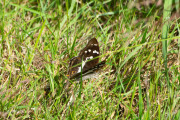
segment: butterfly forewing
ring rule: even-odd
[[[90,40],[85,48],[80,51],[79,55],[80,59],[81,57],[82,59],[85,64],[83,67],[83,71],[85,71],[93,67],[97,64],[98,64],[99,60],[98,56],[100,55],[99,45],[97,40],[98,39],[94,38]]]

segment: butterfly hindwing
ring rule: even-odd
[[[78,72],[80,67],[81,67],[81,64],[80,64],[82,60],[80,60],[82,59],[78,57],[74,57],[70,60],[69,65],[68,76],[70,77],[77,73]]]
[[[88,75],[93,74],[92,79],[94,77],[95,77],[93,73],[97,71],[104,66],[106,61],[105,60],[99,63],[95,66],[85,71],[84,71],[81,73],[73,74],[75,75],[71,76],[71,80],[72,79],[76,78],[77,80],[81,79],[81,74],[83,77],[86,76],[90,76]],[[88,77],[89,78],[91,78],[91,77],[92,76]],[[84,80],[84,78],[82,79]],[[86,78],[87,78],[87,77],[86,77]]]

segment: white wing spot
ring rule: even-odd
[[[91,52],[91,49],[88,49],[89,52]]]
[[[87,51],[84,52],[87,53]]]
[[[81,72],[81,67],[78,67],[78,69],[77,73]]]
[[[92,56],[88,57],[91,59],[94,57]]]
[[[79,67],[78,68],[78,72],[76,73],[80,73],[82,70],[86,63],[86,61],[82,61],[82,68],[81,70],[81,66]]]
[[[94,46],[97,46],[97,44],[94,44]]]
[[[82,68],[85,66],[86,62],[87,61],[82,61]]]
[[[95,50],[94,49],[93,53],[99,54],[99,52]]]
[[[94,57],[92,56],[89,57],[88,58],[87,56],[86,61],[92,59]]]

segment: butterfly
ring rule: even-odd
[[[82,79],[83,80],[96,77],[98,76],[98,72],[105,64],[105,60],[99,63],[99,61],[100,51],[98,42],[96,38],[92,38],[83,49],[79,52],[78,56],[74,57],[70,60],[69,65],[68,75],[67,75],[70,79],[74,79],[78,80]]]

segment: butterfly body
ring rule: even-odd
[[[78,55],[79,56],[73,57],[70,61],[69,66],[68,75],[70,79],[75,79],[79,80],[81,77],[84,81],[84,79],[89,79],[87,78],[91,77],[89,78],[94,77],[96,76],[95,73],[96,75],[96,70],[98,70],[104,66],[105,62],[106,61],[104,61],[100,63],[99,62],[99,57],[98,57],[100,54],[99,45],[97,40],[95,39],[97,38],[94,38],[90,40],[86,46],[86,47],[82,49]]]

